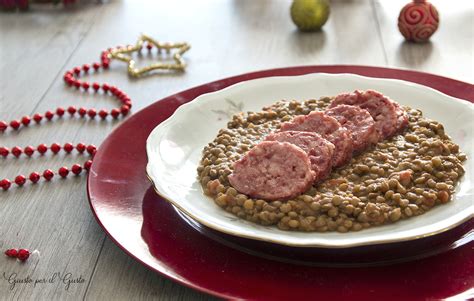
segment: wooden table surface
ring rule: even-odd
[[[156,75],[136,80],[128,77],[124,63],[114,61],[109,71],[92,76],[95,81],[113,83],[128,93],[134,101],[134,112],[163,97],[194,86],[229,76],[262,69],[309,64],[354,64],[406,68],[433,73],[472,83],[474,79],[473,31],[474,7],[472,1],[432,1],[440,10],[441,26],[428,44],[405,43],[397,28],[398,12],[407,1],[359,0],[331,1],[331,17],[322,32],[301,34],[296,30],[289,16],[290,1],[221,0],[185,1],[131,1],[106,1],[102,4],[83,2],[69,9],[36,6],[27,13],[0,13],[0,120],[8,120],[62,106],[92,106],[113,108],[110,99],[86,96],[65,87],[62,81],[63,73],[75,66],[97,61],[101,50],[121,44],[134,43],[140,33],[147,33],[162,41],[188,41],[193,48],[184,56],[189,66],[184,74]],[[24,265],[4,257],[0,261],[0,299],[68,300],[85,299],[91,300],[206,299],[212,298],[184,287],[148,270],[125,254],[105,235],[90,211],[85,189],[86,175],[66,180],[55,179],[51,182],[11,189],[0,193],[0,249],[26,247],[37,251]],[[1,144],[7,147],[84,141],[98,145],[119,122],[64,118],[60,121],[1,135]],[[69,166],[82,157],[60,155],[53,158],[49,155],[41,158],[0,159],[0,178],[11,178],[19,174],[52,167]],[[9,283],[4,278],[16,273],[18,279],[29,277],[33,279],[50,278],[55,272],[68,273],[74,278],[82,277],[84,282],[71,284],[67,290],[63,283]]]

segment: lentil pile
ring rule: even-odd
[[[324,110],[333,98],[324,97],[318,100],[296,101],[280,101],[258,112],[239,113],[233,116],[226,129],[220,130],[216,138],[203,149],[203,157],[197,171],[205,194],[211,196],[217,205],[240,218],[264,225],[277,225],[279,229],[286,230],[327,232],[332,231],[344,232],[361,230],[369,227],[395,222],[422,214],[435,206],[451,201],[456,184],[464,173],[463,163],[467,156],[459,151],[459,147],[445,133],[443,125],[438,122],[424,118],[421,111],[404,107],[409,117],[409,125],[403,133],[380,142],[374,147],[355,157],[346,165],[333,171],[328,179],[315,185],[303,194],[293,199],[284,201],[267,201],[260,199],[253,199],[236,191],[229,183],[227,178],[232,172],[232,165],[268,134],[278,129],[282,122],[289,121],[298,115],[305,115],[314,110]]]

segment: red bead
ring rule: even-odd
[[[130,111],[130,107],[126,105],[122,105],[124,106],[121,106],[120,110],[123,116],[126,116],[129,112]]]
[[[68,176],[67,175],[69,174],[69,171],[67,167],[61,167],[58,171],[59,175],[64,178]]]
[[[117,87],[113,86],[112,85],[109,89],[112,94],[115,95],[117,92]]]
[[[41,154],[42,154],[46,153],[48,148],[47,147],[45,144],[40,144],[37,148],[38,152]]]
[[[54,117],[54,113],[50,112],[52,111],[48,111],[45,113],[45,117],[49,120],[50,120]]]
[[[30,146],[26,146],[28,147],[25,147],[24,152],[28,157],[30,157],[34,154],[35,150],[34,147]]]
[[[2,132],[6,130],[8,126],[6,122],[2,121],[0,121],[0,131]]]
[[[54,176],[54,174],[52,170],[48,169],[43,172],[43,177],[48,181],[50,181]]]
[[[84,165],[84,169],[88,171],[89,171],[92,164],[92,160],[89,160],[85,162]]]
[[[95,109],[91,108],[92,109],[89,109],[87,113],[90,118],[94,118],[96,115],[97,114]]]
[[[87,113],[87,109],[83,107],[81,107],[78,111],[79,115],[82,117],[84,117]]]
[[[10,152],[8,148],[4,147],[0,147],[0,155],[4,157],[7,157]]]
[[[86,72],[88,72],[90,68],[90,65],[86,64],[85,63],[82,67],[82,69]]]
[[[11,184],[11,183],[8,179],[4,179],[0,181],[0,187],[4,190],[8,190],[10,188]]]
[[[73,71],[76,75],[80,74],[81,70],[81,68],[79,67],[75,67],[73,70]]]
[[[58,107],[56,111],[56,114],[61,117],[63,116],[65,112],[64,108],[60,107]]]
[[[118,117],[120,114],[120,110],[115,108],[111,110],[111,114],[114,119],[118,118]]]
[[[96,82],[95,81],[92,85],[92,88],[96,91],[98,91],[100,88],[100,84]]]
[[[70,115],[73,116],[77,111],[76,107],[72,106],[69,106],[67,110]]]
[[[104,69],[108,69],[109,67],[109,60],[107,60],[109,59],[105,60],[102,62],[102,66]]]
[[[16,130],[20,127],[21,123],[19,121],[15,120],[14,120],[10,122],[10,126],[14,129]]]
[[[104,92],[108,92],[110,90],[110,86],[107,84],[105,82],[102,86],[102,88]]]
[[[19,186],[21,187],[22,186],[25,184],[26,180],[25,176],[21,175],[18,175],[15,179],[15,183]]]
[[[15,157],[19,157],[22,153],[23,151],[21,150],[23,149],[17,146],[15,146],[14,148],[13,146],[11,153],[12,151],[12,153]]]
[[[73,83],[76,88],[80,88],[82,84],[83,83],[79,80],[75,80]]]
[[[83,153],[86,149],[86,145],[82,143],[78,143],[76,146],[76,150],[80,153]]]
[[[105,119],[108,115],[108,111],[104,109],[103,109],[99,111],[99,116],[103,119]]]
[[[128,100],[123,101],[123,104],[128,106],[130,109],[132,107],[132,103],[130,99]]]
[[[149,43],[147,43],[146,47],[149,51],[150,50],[153,48],[153,45]]]
[[[50,148],[53,153],[56,154],[61,150],[61,146],[57,143],[53,143]]]
[[[26,261],[29,257],[30,256],[30,252],[26,249],[19,249],[18,251],[17,258],[22,261]]]
[[[77,164],[74,164],[71,168],[72,173],[76,175],[78,175],[82,172],[82,168],[81,165]]]
[[[63,148],[67,153],[71,153],[74,148],[74,146],[70,143],[66,143]]]
[[[32,183],[36,183],[38,182],[40,178],[40,174],[36,172],[32,172],[29,176],[29,178]]]
[[[33,118],[36,123],[40,123],[43,118],[43,116],[41,114],[37,113],[35,114],[34,114]]]
[[[82,83],[82,87],[84,90],[88,90],[90,88],[90,84],[88,82],[84,82]]]
[[[9,249],[5,251],[5,255],[9,257],[16,258],[18,255],[18,251],[15,249]]]
[[[24,126],[28,126],[30,124],[31,120],[32,119],[28,116],[24,116],[23,118],[22,116],[21,122]]]
[[[97,149],[96,146],[91,144],[92,145],[88,145],[87,147],[87,151],[90,155],[94,155],[95,154]]]
[[[100,68],[100,64],[95,62],[96,63],[92,63],[94,64],[92,65],[95,71],[96,69],[96,71]]]

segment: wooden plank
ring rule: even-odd
[[[138,263],[118,248],[111,240],[107,239],[100,257],[101,264],[98,266],[98,270],[91,283],[91,287],[86,296],[85,300],[151,300],[155,299],[162,300],[214,300],[214,298],[198,292],[178,284],[146,268]],[[103,267],[106,262],[107,268]]]
[[[440,24],[438,30],[432,37],[430,42],[420,44],[405,42],[398,30],[397,23],[399,12],[407,2],[403,0],[385,1],[375,0],[375,7],[380,28],[381,37],[386,51],[389,66],[407,68],[436,74],[468,82],[474,83],[474,6],[472,2],[468,1],[456,4],[450,1],[435,0],[431,1],[438,9],[440,17]]]
[[[0,259],[0,299],[29,300],[58,299],[62,300],[73,299],[84,294],[104,239],[104,235],[91,215],[84,187],[85,175],[65,181],[56,178],[52,183],[43,183],[36,185],[28,185],[21,189],[13,188],[6,192],[0,192],[0,245],[2,250],[12,247],[25,247],[36,251],[26,263],[21,263],[5,258]],[[23,14],[0,14],[0,34],[2,38],[0,67],[1,119],[9,120],[37,111],[43,112],[59,105],[65,105],[65,99],[72,99],[73,94],[63,88],[61,78],[64,66],[68,66],[71,56],[91,28],[103,8],[100,4],[81,6],[67,10],[45,6]],[[73,141],[81,121],[63,121],[31,127],[18,132],[1,135],[1,144],[10,147],[16,145],[24,146],[32,144]],[[78,159],[73,156],[61,156],[53,158],[46,156],[38,160],[36,155],[33,159],[22,158],[16,159],[1,159],[1,177],[11,178],[20,173],[26,174],[35,170],[41,171],[48,168],[65,165],[69,166]],[[63,276],[70,272],[73,278],[81,277],[85,279],[84,283],[72,284],[68,289],[57,277],[50,283],[38,283],[34,286],[36,280],[49,279],[58,271]],[[32,278],[34,283],[17,284],[13,287],[4,279],[3,274],[9,277],[16,274],[17,279]]]

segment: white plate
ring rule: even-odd
[[[293,246],[310,247],[340,248],[410,240],[433,235],[447,230],[474,216],[473,193],[473,148],[474,104],[448,96],[428,87],[399,80],[371,78],[348,74],[323,74],[319,73],[300,76],[262,78],[239,83],[219,91],[202,95],[187,104],[180,106],[172,116],[153,130],[147,141],[147,149],[148,159],[147,172],[159,194],[195,220],[213,229],[237,236]],[[225,128],[230,116],[240,111],[259,111],[263,107],[282,99],[293,99],[302,100],[334,95],[357,89],[375,89],[387,95],[400,103],[423,111],[424,116],[439,121],[445,126],[445,130],[467,155],[468,159],[465,164],[466,173],[457,188],[453,201],[445,205],[437,206],[421,216],[391,224],[343,234],[335,232],[325,233],[310,233],[282,231],[275,227],[262,226],[240,219],[217,206],[212,199],[204,195],[200,184],[197,179],[197,169],[203,148],[214,139],[220,129]]]

